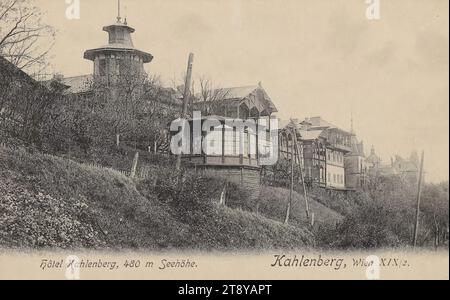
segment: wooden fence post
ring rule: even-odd
[[[137,168],[139,157],[139,152],[136,152],[135,156],[133,160],[133,163],[130,175],[131,178],[135,178],[136,174]]]
[[[226,188],[227,186],[225,185],[221,193],[220,200],[219,204],[220,202],[220,206],[221,205],[225,206],[226,204]]]

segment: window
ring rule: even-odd
[[[238,145],[236,145],[236,132],[235,128],[233,128],[227,127],[225,131],[225,141],[224,139],[225,147],[225,155],[229,156],[233,156],[237,155],[239,150]]]
[[[258,136],[259,154],[262,156],[266,156],[271,154],[271,147],[272,143],[270,133],[269,131],[266,131],[266,135],[264,139],[262,136]],[[283,141],[283,137],[279,140]],[[281,148],[282,150],[280,151],[283,151],[283,148]]]
[[[244,131],[243,144],[244,148],[243,155],[244,157],[248,157],[249,155],[249,132],[247,127]]]
[[[249,142],[250,140],[249,149],[250,153],[249,154],[250,156],[255,157],[257,150],[257,141],[256,134],[252,132],[254,131],[249,130]]]
[[[120,29],[116,31],[117,42],[120,42],[124,41],[124,31]]]
[[[119,59],[118,61],[117,59],[118,65],[118,75],[128,75],[130,70],[130,68],[129,61],[128,61],[124,59]]]
[[[336,174],[333,174],[333,182],[336,183],[337,181]]]
[[[222,155],[222,126],[217,126],[219,127],[213,127],[214,131],[209,132],[206,136],[206,154],[209,155]]]
[[[106,59],[100,59],[99,62],[99,74],[103,76],[106,75],[107,70],[106,72],[107,66]]]

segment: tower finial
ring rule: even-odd
[[[120,0],[118,0],[118,11],[117,22],[120,23],[121,21],[121,9]]]
[[[124,9],[124,24],[127,25],[128,25],[127,20],[127,7],[125,4]]]

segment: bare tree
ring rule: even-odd
[[[124,64],[120,75],[96,76],[93,83],[93,89],[98,100],[105,102],[100,112],[104,119],[108,121],[116,136],[118,145],[123,135],[128,136],[133,135],[136,120],[135,117],[141,108],[140,105],[144,87],[147,77],[145,73],[135,73],[133,68]]]
[[[176,118],[177,112],[176,100],[176,95],[173,95],[173,90],[164,88],[163,87],[159,76],[149,76],[144,86],[143,99],[138,120],[141,120],[141,136],[148,136],[150,146],[152,146],[154,151],[163,150],[169,146],[167,144],[167,126],[169,122]]]
[[[41,74],[43,70],[47,67],[47,59],[49,52],[53,45],[55,32],[51,26],[47,25],[42,22],[42,13],[39,8],[35,6],[32,0],[0,0],[0,55],[6,58],[20,69],[29,71],[34,74]]]
[[[195,97],[198,104],[201,108],[202,112],[208,115],[211,114],[220,114],[220,109],[223,105],[222,101],[227,99],[229,96],[229,89],[220,88],[219,86],[214,87],[211,79],[204,76],[200,76],[198,80],[200,91]]]
[[[125,63],[119,75],[99,76],[94,79],[93,84],[91,88],[94,92],[95,101],[101,103],[97,112],[99,119],[107,123],[107,127],[109,131],[104,133],[103,136],[107,136],[111,138],[115,136],[116,144],[120,146],[126,145],[141,149],[153,149],[160,150],[166,141],[166,133],[161,130],[166,128],[168,123],[175,118],[176,109],[174,107],[173,90],[162,87],[159,76],[149,76],[145,73],[137,72],[133,67],[127,68]]]

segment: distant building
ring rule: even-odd
[[[328,177],[330,176],[327,172],[328,168],[327,153],[328,141],[324,129],[319,128],[317,129],[312,128],[312,124],[309,119],[307,119],[300,123],[300,132],[303,149],[304,168],[305,180],[308,185],[317,185],[323,187],[327,187],[332,184]]]
[[[366,156],[364,150],[364,144],[361,140],[360,142],[353,130],[351,130],[351,152],[347,153],[344,158],[344,163],[346,184],[346,188],[351,189],[360,189],[364,188],[367,184],[369,179],[368,176],[368,168],[366,160]]]
[[[354,182],[353,177],[360,175],[358,164],[353,172],[346,172],[346,159],[347,155],[352,154],[352,159],[357,158],[359,163],[359,156],[363,157],[359,151],[352,152],[362,145],[351,145],[354,138],[352,134],[324,120],[320,117],[313,118],[306,118],[303,122],[294,121],[299,133],[298,142],[301,144],[302,160],[301,164],[303,168],[306,183],[310,186],[319,186],[325,188],[343,190],[354,187],[347,187],[347,174]],[[286,134],[280,136],[280,156],[286,158],[290,156],[290,149],[291,138]]]
[[[413,183],[418,180],[419,168],[419,158],[417,153],[414,149],[408,159],[406,159],[398,155],[391,159],[390,164],[383,164],[379,156],[375,153],[375,149],[376,148],[372,147],[371,154],[366,160],[369,170],[370,176],[401,176],[406,179]]]
[[[321,117],[307,118],[304,122],[312,124],[303,127],[305,134],[312,132],[322,131],[320,135],[326,141],[324,150],[324,147],[313,150],[310,159],[315,160],[323,160],[324,153],[326,160],[325,169],[319,169],[319,180],[324,181],[325,180],[327,188],[338,189],[346,189],[345,156],[352,152],[351,139],[352,134],[324,120]],[[306,174],[313,174],[306,167]],[[306,159],[306,155],[305,158],[305,167],[307,166]],[[304,150],[305,155],[308,151]]]
[[[394,161],[393,159],[392,168],[399,174],[408,180],[413,183],[417,181],[418,180],[419,168],[419,160],[417,154],[417,152],[413,151],[411,156],[409,159],[405,159],[398,155],[396,155]]]
[[[381,161],[380,157],[376,154],[374,145],[373,147],[372,145],[370,154],[365,160],[368,167],[368,168],[372,169],[376,169],[380,167],[381,165]]]

